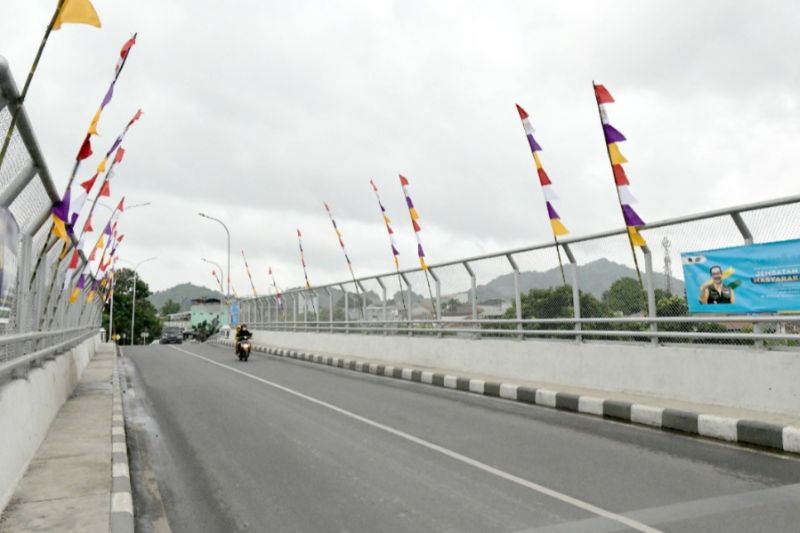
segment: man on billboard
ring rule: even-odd
[[[735,296],[733,288],[723,282],[723,271],[720,265],[715,265],[710,268],[709,272],[712,278],[702,285],[699,299],[701,304],[731,304],[735,303]]]

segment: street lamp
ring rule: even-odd
[[[131,322],[131,346],[135,343],[134,327],[135,323],[135,315],[136,293],[136,286],[138,271],[139,266],[147,262],[157,259],[155,256],[141,261],[134,266],[133,291],[132,303]],[[128,263],[133,264],[129,261],[121,260]]]
[[[208,215],[204,213],[198,213],[199,216],[215,221],[222,225],[226,232],[227,236],[227,279],[227,284],[226,297],[230,299],[230,238],[230,233],[226,225],[219,219]]]
[[[222,278],[223,274],[221,266],[217,263],[209,260],[205,258],[201,258],[202,261],[210,264],[214,266],[219,270],[220,274],[220,283],[222,283]],[[221,288],[224,292],[224,288],[221,287]]]

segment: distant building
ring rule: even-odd
[[[191,313],[190,311],[168,314],[163,323],[163,328],[180,328],[184,332],[191,331]]]
[[[192,300],[190,311],[190,327],[193,328],[204,321],[211,324],[216,318],[220,326],[226,325],[230,324],[230,308],[219,299],[213,298],[201,298]]]
[[[482,302],[478,303],[478,314],[482,317],[498,317],[503,315],[506,311],[512,307],[512,304],[510,300],[494,299],[490,299]]]

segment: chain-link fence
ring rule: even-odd
[[[0,171],[0,375],[33,361],[40,356],[45,357],[64,349],[96,333],[102,312],[102,298],[88,302],[85,298],[72,306],[64,293],[68,262],[62,258],[64,247],[49,240],[51,207],[59,198],[24,107],[18,111],[17,125]],[[5,60],[0,56],[0,139],[7,133],[19,99],[19,93]],[[82,265],[87,259],[81,254]]]
[[[635,260],[625,229],[490,254],[431,266],[429,270],[409,269],[320,287],[287,291],[279,300],[274,295],[242,301],[244,317],[258,329],[355,333],[483,337],[549,338],[562,340],[735,345],[791,349],[800,346],[800,313],[746,315],[691,315],[687,304],[681,259],[684,252],[800,238],[800,195],[656,222],[640,229],[649,246],[635,249]]]

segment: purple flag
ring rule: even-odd
[[[52,209],[52,214],[56,216],[61,220],[68,223],[69,215],[70,200],[71,192],[69,188],[65,191],[64,196],[61,200],[54,203]]]
[[[550,202],[548,201],[547,200],[546,204],[548,215],[551,220],[560,218]]]
[[[418,256],[421,257],[425,257],[425,255],[421,244],[418,244]]]
[[[406,200],[408,208],[410,209],[414,208],[413,202],[409,196],[406,196]]]
[[[110,221],[106,226],[103,233],[108,236],[111,236],[112,232],[112,227],[111,229]]]
[[[111,100],[113,96],[114,85],[113,81],[103,99],[101,104],[101,108],[104,108]]]
[[[395,256],[399,255],[399,251],[392,245],[391,247],[393,255],[395,255]]]
[[[80,289],[84,289],[85,287],[85,278],[84,274],[81,274],[75,286],[75,288]]]
[[[641,226],[645,224],[643,220],[639,216],[630,205],[625,204],[621,206],[623,211],[623,216],[627,227],[628,226]]]
[[[606,141],[607,145],[608,144],[625,141],[626,139],[624,135],[612,126],[609,124],[603,124],[603,128]]]
[[[541,151],[542,151],[542,149],[531,134],[527,134],[528,141],[532,152]]]

